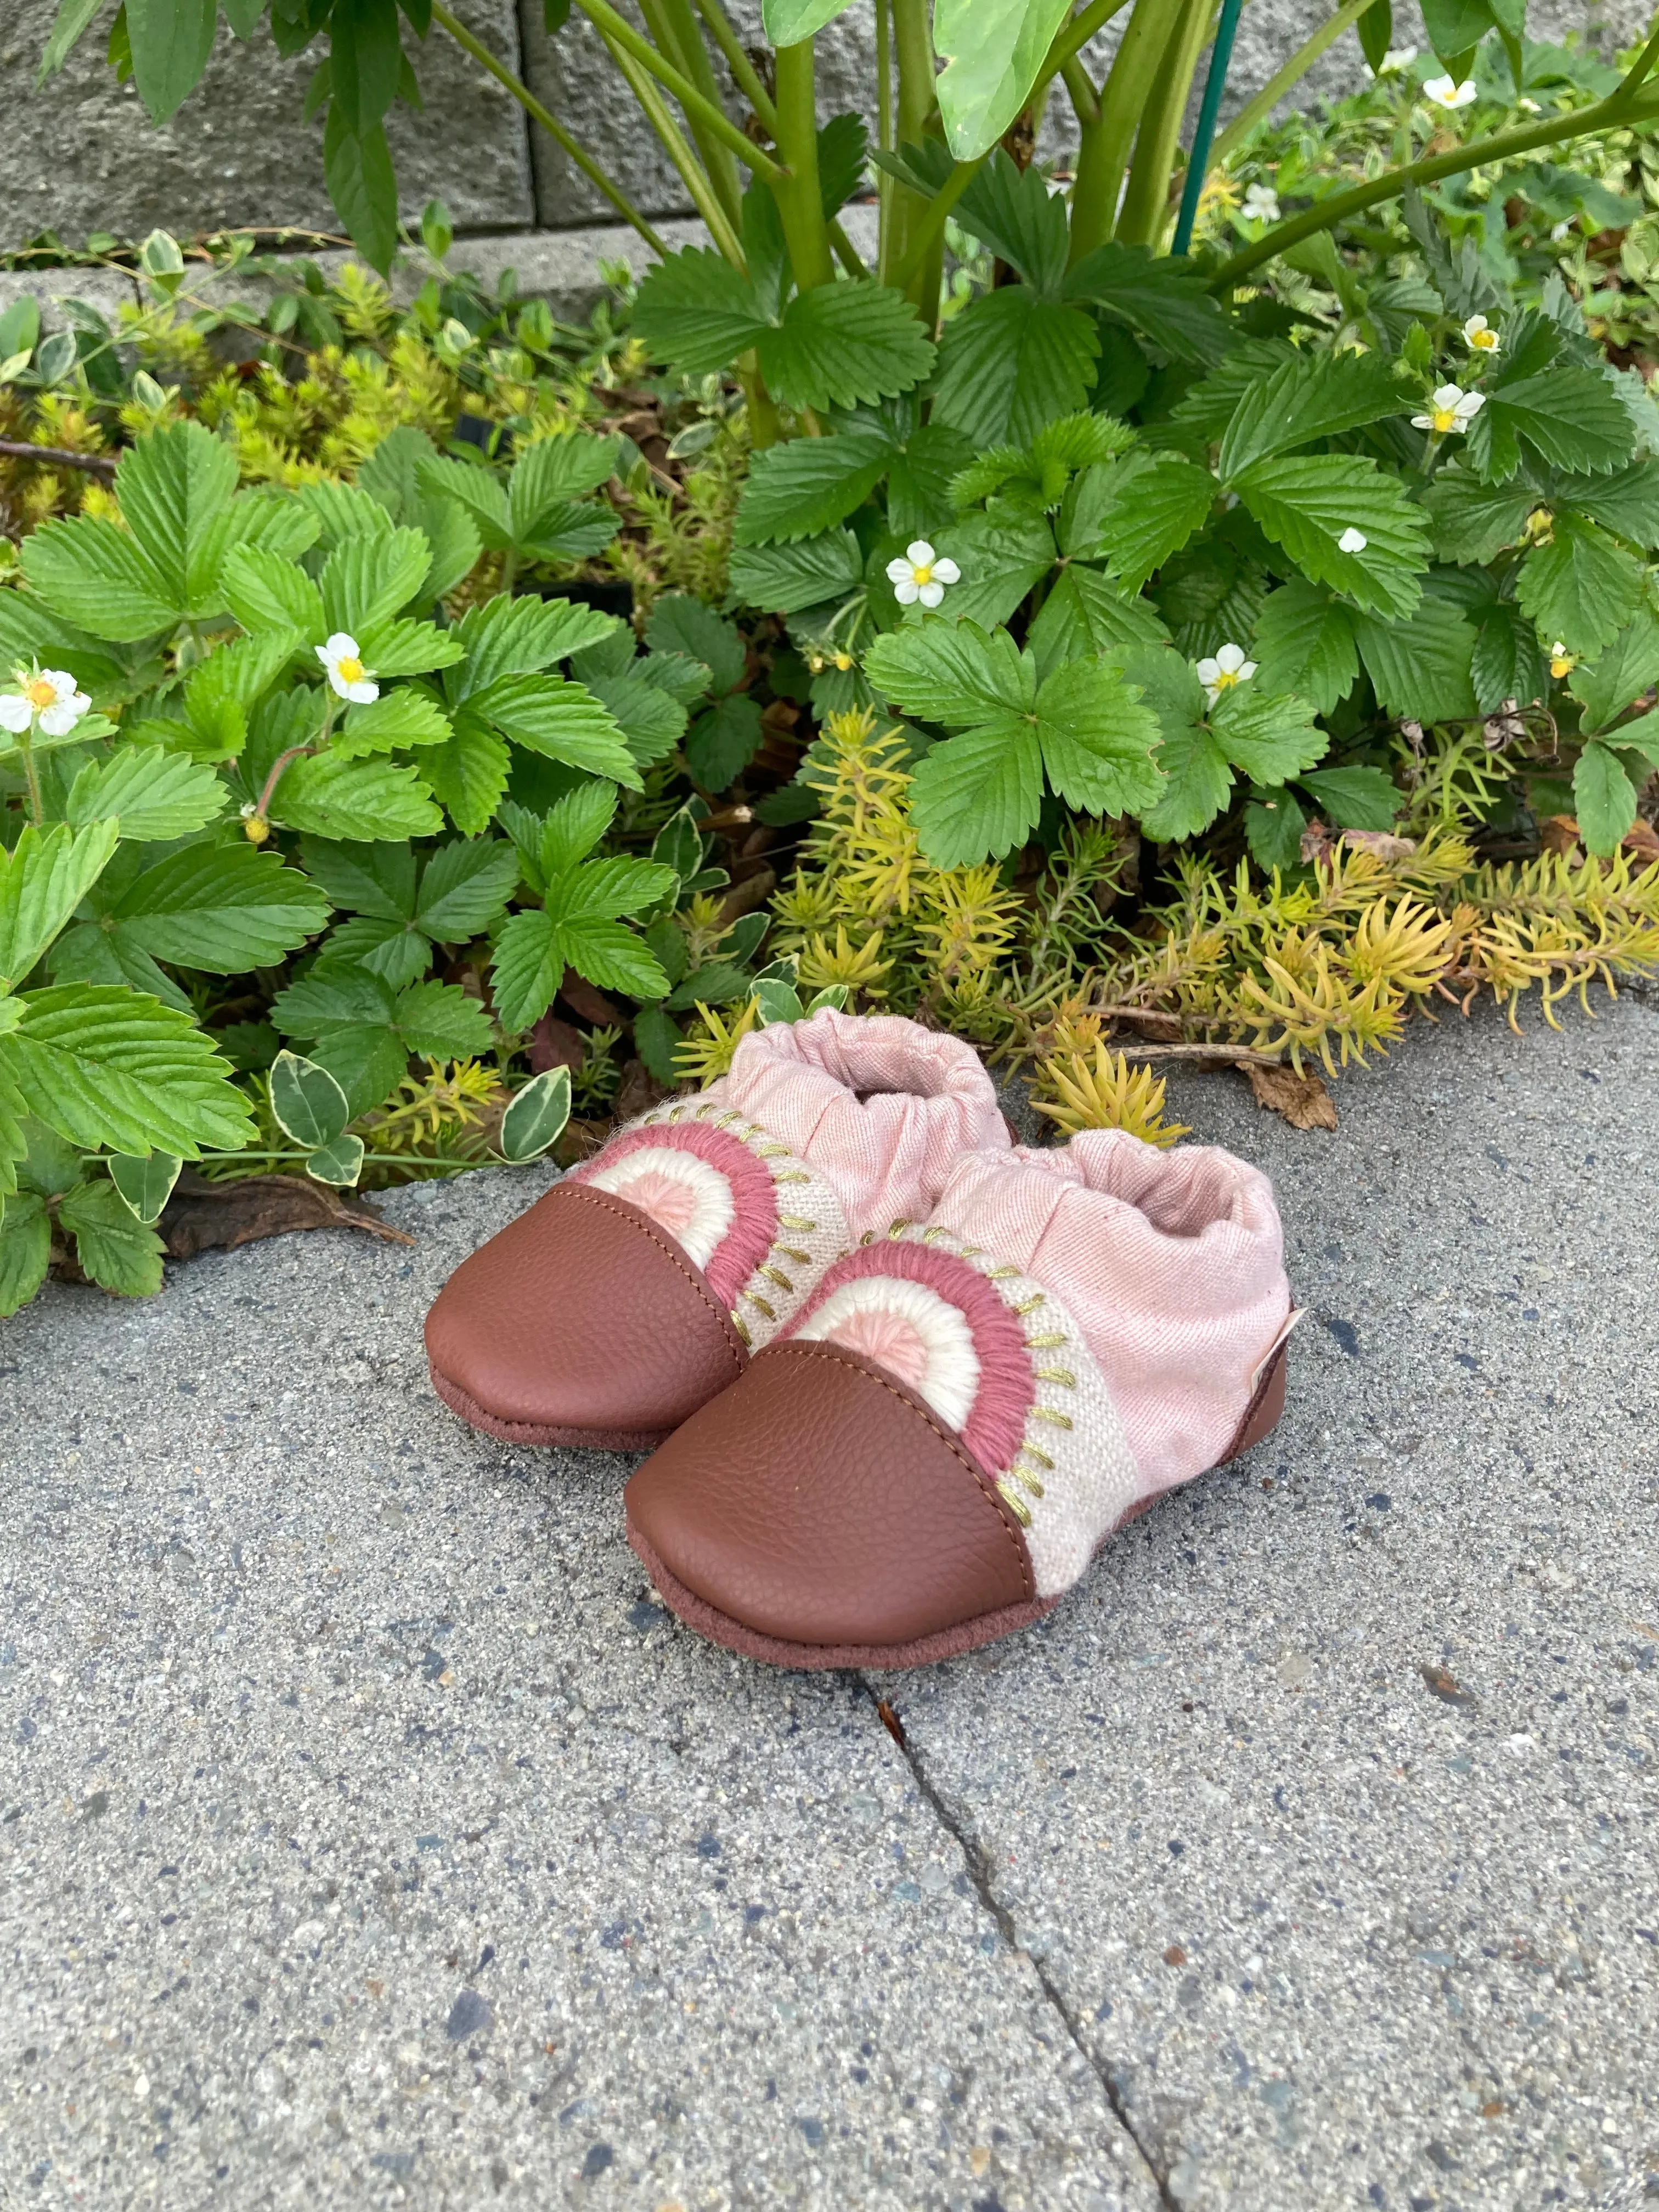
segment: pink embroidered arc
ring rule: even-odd
[[[1024,1442],[1026,1419],[1036,1397],[1036,1384],[1023,1326],[982,1275],[968,1263],[933,1246],[894,1239],[861,1248],[830,1267],[785,1334],[796,1334],[833,1292],[843,1284],[863,1278],[887,1278],[921,1283],[959,1310],[968,1322],[981,1373],[972,1411],[962,1431],[963,1440],[988,1473],[1006,1469]],[[912,1380],[872,1340],[867,1348],[850,1344],[847,1333],[850,1322],[837,1330],[837,1340],[859,1350],[908,1383]],[[926,1356],[914,1329],[902,1323],[914,1343],[908,1356]],[[907,1347],[895,1334],[893,1348],[903,1358]],[[879,1318],[871,1314],[858,1317],[869,1326]]]
[[[776,1192],[769,1169],[738,1138],[701,1121],[640,1126],[615,1139],[592,1159],[570,1171],[570,1181],[584,1182],[601,1167],[612,1167],[634,1152],[659,1147],[683,1150],[708,1163],[726,1179],[735,1204],[732,1222],[703,1271],[712,1290],[729,1308],[756,1268],[766,1260],[779,1231]],[[654,1208],[641,1197],[635,1200],[657,1218]]]

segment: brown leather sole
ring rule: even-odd
[[[711,1641],[742,1656],[793,1670],[905,1669],[936,1663],[962,1655],[1027,1626],[1058,1607],[1062,1596],[1032,1600],[1003,1607],[938,1632],[901,1644],[815,1645],[795,1643],[769,1636],[735,1620],[690,1591],[668,1570],[629,1516],[625,1519],[628,1541],[646,1567],[652,1583],[678,1618]]]
[[[488,1412],[460,1386],[446,1376],[429,1363],[429,1376],[434,1392],[450,1410],[471,1425],[505,1443],[542,1448],[593,1449],[629,1453],[653,1450],[665,1441],[670,1431],[622,1431],[538,1425],[506,1420]]]

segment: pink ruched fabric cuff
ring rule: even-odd
[[[990,1079],[972,1046],[896,1016],[852,1017],[828,1009],[804,1022],[775,1024],[743,1039],[722,1089],[730,1103],[763,1126],[820,1171],[838,1192],[852,1234],[889,1228],[895,1219],[927,1218],[944,1183],[965,1154],[981,1151],[1006,1161],[1012,1145]]]

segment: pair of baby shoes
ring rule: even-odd
[[[1242,1451],[1272,1429],[1282,1408],[1291,1310],[1273,1188],[1265,1176],[1218,1148],[1163,1152],[1121,1132],[1085,1132],[1052,1151],[1016,1146],[973,1048],[904,1019],[826,1012],[744,1037],[728,1074],[696,1097],[658,1106],[624,1129],[455,1271],[427,1318],[434,1387],[461,1418],[509,1442],[653,1450],[626,1486],[627,1535],[664,1601],[687,1623],[729,1649],[793,1668],[916,1666],[972,1649],[1052,1611],[1107,1537],[1170,1488]]]

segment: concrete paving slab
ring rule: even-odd
[[[328,1232],[199,1260],[141,1305],[53,1286],[0,1337],[6,1516],[0,1538],[0,2204],[59,2207],[811,2206],[1155,2212],[1158,2193],[1101,2081],[991,1909],[856,1680],[803,1680],[740,1665],[673,1628],[622,1540],[617,1459],[508,1452],[460,1427],[431,1398],[418,1346],[420,1316],[450,1266],[539,1192],[544,1170],[410,1190],[386,1206],[420,1237],[412,1251]]]
[[[1358,2206],[1455,2212],[1659,2197],[1659,1456],[1651,1195],[1659,1164],[1659,1011],[1630,1000],[1516,1040],[1494,1015],[1412,1036],[1388,1064],[1340,1085],[1340,1131],[1298,1134],[1257,1109],[1231,1074],[1171,1083],[1179,1119],[1263,1163],[1279,1182],[1294,1287],[1310,1311],[1292,1344],[1288,1418],[1253,1455],[1170,1498],[1106,1553],[1080,1592],[1036,1633],[926,1675],[886,1680],[916,1762],[1068,2016],[1075,2020],[1174,2198],[1205,2212]]]

